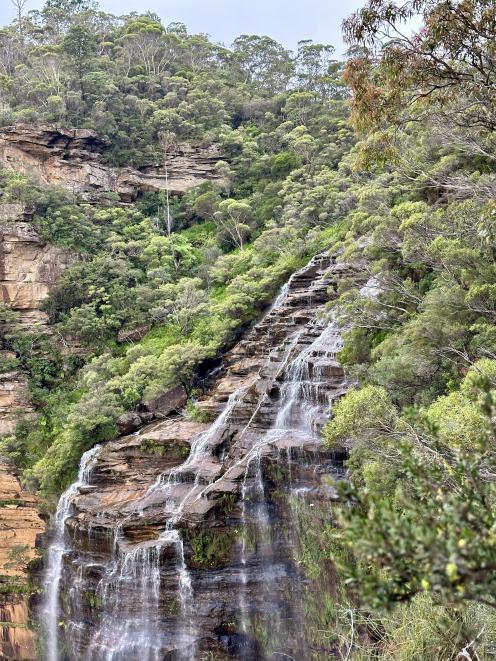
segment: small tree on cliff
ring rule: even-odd
[[[232,199],[221,201],[214,216],[218,227],[218,237],[220,241],[237,248],[243,249],[245,242],[250,235],[254,228],[254,214],[249,204]]]

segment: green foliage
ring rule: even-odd
[[[444,603],[474,601],[494,607],[493,567],[496,558],[493,519],[493,505],[495,501],[495,484],[486,478],[493,470],[494,457],[490,454],[494,441],[494,431],[489,422],[493,413],[492,394],[488,394],[487,411],[482,407],[479,434],[467,447],[450,444],[451,436],[423,436],[412,432],[403,434],[397,443],[399,477],[394,499],[386,498],[377,491],[369,491],[360,486],[360,480],[342,488],[342,493],[353,502],[352,508],[342,510],[343,523],[342,542],[353,550],[354,562],[350,570],[350,577],[359,583],[362,596],[372,607],[391,607],[396,601],[403,601],[422,591],[430,592]],[[458,422],[459,412],[455,410],[452,419]]]
[[[193,566],[198,567],[210,568],[219,567],[225,564],[229,561],[236,538],[234,531],[230,530],[212,530],[187,533],[187,537],[191,546],[191,562]]]
[[[479,95],[477,81],[488,62],[494,28],[494,6],[485,0],[469,2],[368,2],[345,23],[345,33],[353,47],[344,78],[353,87],[353,121],[364,140],[339,162],[338,177],[347,176],[347,185],[334,188],[333,175],[327,178],[324,202],[318,207],[331,217],[345,217],[349,229],[341,244],[344,260],[361,260],[369,283],[341,280],[331,307],[343,327],[345,344],[339,356],[356,386],[333,407],[331,422],[323,429],[327,443],[349,447],[348,484],[340,486],[343,505],[313,536],[301,532],[309,573],[323,575],[325,562],[331,558],[341,590],[329,611],[320,595],[308,594],[309,611],[328,615],[319,642],[335,646],[343,658],[418,659],[490,658],[494,651],[494,602],[491,569],[494,565],[494,428],[495,346],[494,160],[494,94]],[[286,101],[287,117],[300,117],[302,126],[311,120],[310,89],[300,90]],[[301,127],[288,127],[294,150],[305,160],[302,150],[314,148]],[[400,24],[417,13],[424,22],[413,38],[405,38]],[[304,211],[319,222],[313,203]],[[492,87],[493,72],[487,72],[486,90]],[[481,56],[483,69],[471,70]],[[299,193],[294,202],[310,198]],[[324,635],[333,631],[331,643]]]
[[[369,283],[344,276],[330,294],[346,340],[339,356],[355,386],[335,406],[324,434],[327,443],[350,448],[349,477],[338,522],[324,509],[293,512],[300,522],[300,563],[313,587],[305,594],[309,632],[315,647],[349,659],[455,659],[463,652],[483,658],[494,650],[493,581],[494,457],[491,400],[496,381],[496,296],[493,51],[494,7],[487,0],[396,2],[370,1],[344,25],[352,47],[345,77],[353,89],[353,120],[363,139],[357,146],[348,122],[347,94],[330,45],[301,41],[294,55],[268,36],[241,35],[229,50],[179,25],[163,26],[155,15],[135,13],[117,18],[98,11],[92,2],[57,0],[30,14],[0,34],[2,123],[47,121],[96,131],[105,142],[104,157],[111,165],[161,166],[172,144],[217,142],[224,155],[216,167],[220,183],[208,182],[177,199],[160,193],[146,193],[131,206],[112,198],[97,202],[54,187],[41,188],[23,174],[1,172],[2,199],[34,207],[33,225],[44,239],[77,255],[44,304],[52,327],[47,335],[28,332],[6,305],[0,311],[4,370],[18,369],[26,376],[40,417],[1,441],[1,452],[13,456],[24,471],[24,481],[50,500],[72,480],[82,451],[117,435],[117,416],[180,382],[192,397],[201,362],[219,357],[264,310],[288,276],[319,251],[341,248],[343,261],[357,260]],[[227,561],[232,541],[217,533],[201,533],[190,540],[192,562],[207,568]],[[416,11],[426,23],[412,40],[395,30]],[[86,349],[83,357],[69,359],[56,339],[75,340]],[[189,403],[187,414],[195,420],[199,412]],[[14,66],[7,54],[18,53]]]

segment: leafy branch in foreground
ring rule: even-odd
[[[382,431],[383,453],[388,446],[394,450],[396,480],[391,494],[390,489],[366,485],[366,471],[353,469],[351,482],[340,484],[341,495],[349,505],[340,511],[340,526],[337,534],[343,544],[352,551],[351,561],[341,568],[352,591],[358,590],[363,604],[374,609],[393,607],[396,602],[409,601],[420,592],[427,592],[441,603],[455,605],[468,600],[496,608],[496,457],[494,420],[496,404],[489,379],[472,371],[466,378],[465,391],[474,408],[482,414],[478,437],[469,445],[446,433],[446,424],[455,430],[457,412],[448,413],[443,430],[433,429],[426,418],[425,429],[416,432],[403,421],[396,420],[395,430]],[[336,416],[338,429],[343,416],[338,407]]]

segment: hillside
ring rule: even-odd
[[[0,523],[12,538],[1,568],[3,658],[34,659],[36,635],[42,659],[279,659],[486,659],[494,653],[494,391],[496,374],[494,208],[495,47],[496,9],[490,0],[397,2],[369,1],[343,24],[350,51],[346,62],[335,61],[332,46],[302,41],[294,54],[270,38],[243,34],[228,48],[150,14],[108,15],[89,0],[49,0],[42,11],[31,11],[0,31],[0,259],[1,263],[0,450],[6,498],[0,505]],[[402,29],[411,20],[423,27],[411,36]],[[28,606],[36,626],[26,629]]]

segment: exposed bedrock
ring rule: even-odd
[[[65,545],[61,560],[57,618],[64,623],[54,644],[52,631],[52,658],[125,661],[163,659],[278,659],[286,655],[299,660],[312,658],[311,642],[306,637],[302,593],[305,583],[298,567],[298,526],[294,505],[298,500],[315,503],[330,500],[335,496],[328,477],[341,474],[340,456],[324,447],[319,435],[333,401],[344,393],[349,385],[336,357],[342,343],[336,323],[321,315],[341,276],[361,278],[357,269],[320,254],[292,277],[264,318],[225,356],[222,372],[199,406],[214,423],[192,422],[178,416],[155,422],[106,444],[88,458],[80,473],[86,476],[73,494],[65,523]]]
[[[37,658],[36,639],[34,631],[29,627],[28,588],[28,565],[36,556],[37,537],[44,531],[45,525],[38,513],[36,499],[22,489],[12,463],[0,457],[0,659],[5,660],[30,661]]]
[[[29,622],[27,562],[33,559],[36,537],[45,527],[37,511],[37,502],[33,497],[22,490],[13,466],[0,458],[0,625],[1,629],[0,648],[0,659],[24,660],[37,658],[36,639]],[[31,329],[45,327],[47,322],[46,314],[40,310],[40,305],[67,266],[74,261],[74,256],[67,251],[48,244],[37,234],[30,222],[31,218],[30,211],[20,204],[0,204],[0,301],[19,313],[20,323]],[[26,376],[14,366],[15,354],[8,350],[0,350],[1,369],[0,376],[0,435],[11,434],[20,420],[32,419],[36,414],[32,403]]]
[[[90,131],[60,129],[50,126],[17,125],[0,129],[0,168],[27,173],[41,185],[59,184],[94,200],[109,192],[117,192],[125,203],[135,199],[141,191],[165,189],[165,173],[159,169],[150,168],[139,171],[128,168],[116,170],[105,164],[102,155],[104,144]],[[0,659],[33,659],[37,657],[35,638],[29,623],[27,563],[33,558],[36,537],[45,527],[37,512],[35,499],[21,490],[14,468],[9,464],[0,464],[0,471],[0,588],[0,623],[2,631],[0,642]],[[21,204],[0,204],[0,300],[20,314],[20,323],[31,329],[49,331],[46,314],[39,308],[64,271],[76,258],[75,254],[44,241],[31,224],[32,211]],[[223,183],[216,173],[215,165],[222,156],[216,147],[181,145],[169,159],[169,191],[179,194],[198,184],[211,179]],[[8,363],[16,357],[11,351],[0,351],[3,367],[0,376],[0,435],[10,434],[18,422],[35,416],[26,377],[16,369],[8,369]],[[184,392],[170,391],[152,402],[133,420],[123,421],[128,430],[135,429],[154,417],[163,417],[184,405]],[[123,336],[122,341],[136,339]]]
[[[35,328],[47,325],[47,316],[40,308],[42,302],[48,295],[50,288],[54,286],[67,266],[75,261],[74,255],[68,251],[46,243],[37,233],[30,222],[31,218],[30,211],[20,204],[0,204],[0,300],[20,315],[20,323],[29,328]],[[34,413],[30,400],[26,378],[21,372],[7,370],[0,373],[0,435],[12,432],[19,419],[32,417]],[[0,351],[0,359],[6,362],[15,355],[7,351]]]
[[[168,179],[167,183],[165,170],[159,167],[150,166],[139,169],[129,168],[114,168],[106,164],[102,156],[106,144],[93,131],[82,129],[67,129],[50,125],[17,124],[0,129],[0,166],[6,169],[22,172],[32,176],[41,184],[59,184],[75,192],[92,196],[110,192],[118,193],[124,202],[135,200],[139,192],[165,190],[168,186],[170,193],[180,195],[195,186],[210,180],[225,183],[214,167],[224,156],[217,145],[205,145],[179,144],[168,156]]]

